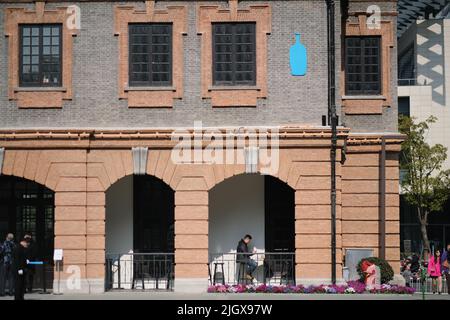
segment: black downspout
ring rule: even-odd
[[[335,83],[335,5],[334,0],[326,0],[327,8],[327,27],[328,33],[327,37],[328,41],[328,111],[329,121],[331,124],[331,148],[330,152],[331,170],[331,280],[334,285],[336,282],[336,160],[337,138],[337,120],[335,98],[335,90],[336,92]]]
[[[380,258],[385,259],[386,253],[386,141],[384,135],[381,141],[380,174],[379,182],[380,184],[380,196],[379,219],[379,238],[380,249],[379,256]]]

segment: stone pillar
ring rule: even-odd
[[[67,151],[51,158],[64,162],[51,165],[47,179],[47,185],[55,185],[55,248],[64,249],[64,260],[60,286],[61,292],[74,293],[95,293],[104,291],[105,255],[105,194],[103,188],[98,179],[89,178],[87,174],[86,153],[77,151]],[[57,285],[58,273],[55,271],[54,286]],[[50,178],[55,176],[55,182]]]
[[[185,177],[179,182],[175,195],[175,291],[182,292],[206,292],[208,284],[208,194],[203,177]]]
[[[62,292],[89,292],[86,280],[86,212],[87,195],[86,188],[86,175],[85,152],[67,151],[63,151],[56,155],[52,155],[48,157],[54,161],[62,161],[60,162],[51,164],[47,177],[47,185],[55,185],[55,248],[64,250],[63,268],[61,272],[61,282],[59,287]],[[58,274],[55,269],[54,282],[54,289],[57,290]]]
[[[300,175],[295,192],[295,224],[296,264],[296,273],[297,283],[305,285],[331,283],[331,231],[330,166],[329,162],[305,162],[301,164],[300,170]],[[336,273],[337,283],[342,282],[342,249],[341,226],[341,173],[340,166],[337,164],[337,196],[336,219]]]
[[[88,184],[87,201],[87,206],[86,210],[87,214],[86,237],[87,260],[86,261],[86,278],[89,283],[89,289],[91,293],[100,292],[104,292],[105,270],[105,200],[106,196],[104,191],[96,190]]]

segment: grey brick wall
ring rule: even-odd
[[[352,128],[353,131],[362,132],[397,132],[398,120],[397,81],[397,46],[395,45],[391,50],[391,92],[393,105],[387,108],[384,108],[382,115],[353,115],[343,116],[342,123],[346,126]],[[349,12],[366,12],[369,5],[378,5],[382,12],[397,12],[397,2],[378,2],[349,2]],[[396,36],[396,28],[397,20],[395,16],[382,16],[382,20],[389,20],[393,21],[394,31],[394,36]]]
[[[184,38],[184,81],[185,89],[183,99],[176,101],[173,109],[128,109],[125,101],[119,101],[117,88],[118,68],[118,40],[113,33],[113,10],[115,3],[108,2],[76,3],[81,9],[81,31],[78,37],[74,38],[73,53],[74,58],[73,71],[73,100],[65,102],[63,109],[18,109],[14,102],[8,101],[7,93],[8,57],[7,38],[0,37],[0,128],[35,128],[42,127],[99,128],[118,127],[123,128],[170,127],[193,126],[194,121],[202,120],[204,126],[229,126],[302,124],[321,125],[321,115],[327,114],[327,61],[326,8],[325,1],[317,0],[308,1],[270,1],[272,8],[272,34],[268,36],[268,98],[259,101],[257,108],[212,108],[208,100],[202,100],[200,94],[200,52],[201,36],[197,35],[196,24],[196,1],[157,1],[157,7],[170,3],[188,4],[188,34]],[[308,71],[306,77],[291,77],[289,66],[289,48],[294,42],[294,32],[301,32],[302,42],[307,46],[309,62]],[[391,120],[394,116],[394,111],[387,111],[384,116],[374,119],[366,116],[343,119],[356,130],[390,130],[394,128]],[[336,21],[337,57],[337,66],[340,64],[340,17]],[[4,9],[12,4],[0,4],[0,32],[4,35]],[[207,3],[227,5],[227,1],[212,1]],[[340,16],[339,1],[336,1],[336,16]],[[240,1],[241,6],[259,1]],[[143,8],[143,2],[130,2]],[[31,6],[27,4],[14,4],[14,6]],[[59,6],[57,2],[47,6]]]

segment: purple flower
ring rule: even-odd
[[[357,293],[361,293],[365,292],[366,288],[365,284],[363,282],[359,281],[348,281],[347,284],[348,288],[353,288],[353,290]]]
[[[395,285],[387,285],[368,287],[366,288],[365,284],[359,281],[350,281],[346,284],[338,285],[312,285],[305,287],[302,285],[269,285],[263,284],[255,286],[256,285],[245,285],[241,284],[233,285],[217,285],[208,287],[207,292],[212,293],[282,293],[286,294],[293,293],[322,294],[326,293],[333,294],[343,294],[347,293],[360,294],[366,292],[373,294],[413,294],[416,289],[408,287]]]
[[[256,287],[256,292],[266,292],[267,286],[264,284],[260,285]]]

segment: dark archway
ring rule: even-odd
[[[253,238],[248,249],[253,252],[251,258],[256,265],[256,269],[251,276],[255,277],[251,283],[267,283],[278,284],[295,283],[295,191],[289,185],[275,177],[257,174],[240,174],[224,180],[209,191],[209,255],[211,282],[238,283],[245,282],[245,268],[239,260],[241,256],[236,253],[239,240],[246,234],[251,234]]]
[[[7,176],[1,175],[0,180],[0,240],[3,242],[8,232],[14,234],[16,243],[23,237],[25,232],[31,232],[35,242],[33,252],[36,261],[45,261],[45,276],[40,265],[36,266],[33,287],[44,287],[44,275],[45,279],[46,288],[52,287],[53,271],[54,231],[54,192],[42,185],[26,179],[13,176]]]
[[[12,176],[0,176],[0,234],[3,240],[8,232],[12,232],[17,240],[24,236],[24,232],[32,232],[36,244],[37,258],[51,260],[53,255],[54,243],[54,192],[44,186],[32,181]]]
[[[106,192],[106,289],[173,289],[174,252],[174,191],[163,181],[153,176],[147,175],[134,175],[124,177],[112,185]]]
[[[133,182],[134,186],[134,248],[135,252],[145,252],[174,253],[174,191],[166,183],[159,179],[148,175],[141,176],[134,176]]]
[[[295,252],[295,191],[288,185],[282,181],[271,176],[265,176],[265,181],[264,185],[265,189],[265,247],[268,252]]]

